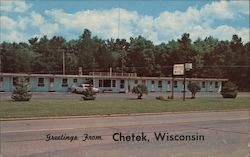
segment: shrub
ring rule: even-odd
[[[95,96],[96,92],[92,89],[94,88],[90,86],[90,87],[87,88],[83,90],[82,94],[83,94],[82,98],[85,100],[95,100]]]
[[[156,99],[159,100],[164,100],[166,99],[162,96],[157,96]]]
[[[191,82],[188,84],[188,88],[189,90],[192,94],[191,98],[194,99],[195,99],[195,96],[198,91],[200,91],[200,86],[195,82]]]
[[[14,90],[13,90],[11,98],[15,101],[29,101],[31,99],[32,95],[31,91],[30,93],[29,90],[29,86],[28,82],[26,82],[24,78],[21,78],[17,80],[17,84]]]
[[[174,97],[173,96],[169,96],[166,98],[170,99],[174,99]]]
[[[221,93],[221,94],[223,97],[224,98],[236,98],[237,96],[237,86],[231,82],[230,81],[226,83],[225,84],[222,88]]]
[[[138,85],[133,87],[132,92],[133,93],[137,94],[138,95],[138,99],[142,99],[143,94],[147,94],[148,92],[147,91],[147,87],[144,85],[140,84]]]

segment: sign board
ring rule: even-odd
[[[188,71],[192,69],[192,63],[185,63],[185,69]]]
[[[78,68],[79,74],[80,75],[82,75],[83,74],[82,69],[82,67],[80,67]]]
[[[173,71],[173,75],[184,75],[184,64],[174,64]]]

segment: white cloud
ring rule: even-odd
[[[29,16],[23,17],[18,17],[16,21],[13,19],[9,17],[5,16],[0,16],[1,28],[1,41],[8,41],[12,42],[13,41],[18,42],[22,41],[25,42],[30,38],[35,36],[25,31],[28,31],[32,29],[35,30],[39,30],[35,33],[39,36],[48,35],[46,36],[51,37],[53,36],[60,31],[59,28],[58,24],[54,22],[50,22],[43,17],[43,16],[39,14],[34,11],[32,11]]]
[[[200,9],[190,7],[184,12],[177,11],[171,12],[166,11],[161,13],[158,17],[154,19],[154,25],[158,34],[160,35],[160,39],[167,39],[167,40],[180,38],[182,34],[186,32],[190,33],[190,37],[195,40],[199,37],[205,38],[205,37],[210,35],[223,40],[231,40],[232,34],[240,34],[245,37],[241,37],[245,42],[249,41],[249,37],[246,36],[248,28],[235,28],[231,26],[224,24],[214,27],[215,20],[233,19],[232,20],[236,19],[243,14],[249,14],[248,2],[236,1],[219,1],[213,2],[204,6]]]
[[[208,25],[205,23],[199,23],[200,17],[199,11],[197,9],[190,7],[189,7],[186,12],[182,12],[178,11],[171,13],[173,12],[162,12],[158,17],[154,19],[154,25],[158,34],[159,34],[160,38],[168,40],[179,38],[183,33],[188,32],[189,32],[194,29],[194,26],[199,25]]]
[[[234,14],[239,14],[239,13],[243,14],[248,15],[250,14],[249,10],[250,6],[249,7],[250,3],[248,0],[240,0],[238,1],[229,1],[228,4],[228,10],[232,11]]]
[[[2,38],[0,38],[1,39],[0,42],[6,41],[11,42],[27,42],[27,38],[28,40],[31,36],[26,34],[19,31],[13,30],[15,31],[6,32],[2,32],[1,30],[0,35]]]
[[[250,39],[249,35],[250,33],[250,29],[248,28],[242,28],[238,30],[237,30],[236,34],[237,34],[241,37],[244,42],[247,42],[248,41],[249,43]]]
[[[206,4],[200,11],[201,15],[206,16],[207,18],[211,17],[209,18],[220,18],[229,19],[234,17],[234,13],[232,12],[228,9],[228,5],[229,3],[225,1],[221,1],[219,2],[213,2],[210,4]]]
[[[30,15],[31,19],[30,20],[30,24],[39,29],[40,33],[41,36],[46,35],[49,37],[53,36],[54,34],[55,36],[55,33],[59,32],[59,27],[57,23],[51,23],[46,20],[45,19],[42,15],[39,14],[34,11],[32,11]]]
[[[61,29],[69,30],[73,30],[77,29],[81,31],[86,28],[90,29],[95,35],[99,35],[104,38],[111,38],[109,37],[117,38],[118,36],[118,30],[119,32],[119,36],[123,37],[128,39],[129,37],[133,36],[133,34],[131,30],[132,29],[134,24],[138,18],[138,16],[137,12],[130,12],[124,9],[120,9],[120,24],[118,23],[119,21],[119,9],[115,8],[108,10],[87,10],[79,11],[73,14],[66,13],[62,10],[47,10],[45,11],[46,15],[51,16],[55,22],[56,22],[63,28]],[[117,27],[120,26],[119,28]]]
[[[212,36],[221,40],[230,40],[232,39],[232,35],[236,34],[242,38],[242,40],[246,42],[249,41],[249,35],[250,29],[248,28],[235,28],[231,26],[226,25],[222,25],[215,28],[210,28],[210,27],[205,29],[200,27],[194,28],[194,30],[190,32],[191,38],[194,40],[196,40],[198,37],[203,38],[210,36]]]
[[[30,18],[28,17],[19,17],[17,21],[17,27],[21,30],[23,31],[28,29],[27,28],[30,24]]]
[[[0,16],[0,18],[1,27],[0,27],[2,32],[3,29],[3,31],[6,30],[12,30],[16,28],[16,22],[12,19],[6,16]]]
[[[214,23],[218,20],[234,20],[243,15],[249,15],[248,2],[240,1],[216,1],[209,4],[205,5],[199,9],[190,6],[186,11],[173,11],[175,12],[165,11],[159,14],[159,16],[155,17],[147,15],[142,15],[135,11],[131,11],[124,9],[115,8],[104,10],[81,10],[74,13],[68,13],[61,9],[45,10],[43,14],[33,11],[27,16],[23,17],[19,17],[16,21],[6,16],[1,17],[1,23],[4,23],[2,27],[9,31],[13,30],[12,36],[14,41],[17,36],[22,36],[21,38],[33,36],[34,35],[23,35],[25,31],[36,30],[36,34],[39,36],[46,35],[50,37],[54,35],[59,35],[66,36],[68,40],[70,38],[77,38],[82,33],[85,28],[89,29],[93,34],[103,38],[124,38],[128,40],[131,37],[141,35],[157,44],[174,39],[180,38],[184,32],[190,33],[191,40],[195,40],[199,37],[204,38],[210,35],[223,40],[231,40],[232,34],[238,34],[245,42],[249,41],[249,35],[248,37],[249,28],[245,27],[240,28],[236,28],[226,24],[222,24],[215,27]]]
[[[31,23],[32,25],[37,27],[42,26],[45,22],[45,20],[43,16],[39,14],[34,11],[32,11],[30,15],[32,22]]]
[[[14,12],[21,13],[27,11],[32,5],[27,3],[23,0],[12,0],[14,1],[9,0],[7,1],[3,1],[1,0],[0,3],[1,3],[0,7],[0,11],[3,12]]]
[[[205,6],[201,8],[200,13],[203,17],[204,18],[222,19],[231,19],[235,18],[241,14],[249,14],[249,1],[215,1],[210,4],[206,4]]]

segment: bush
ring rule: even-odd
[[[173,96],[169,96],[166,98],[170,99],[174,99],[174,97]]]
[[[11,98],[15,101],[29,101],[31,99],[32,95],[31,91],[30,93],[29,90],[29,86],[28,82],[26,82],[24,78],[21,78],[17,80],[17,84],[14,90],[13,90]]]
[[[82,98],[85,100],[95,100],[95,96],[96,92],[94,92],[93,87],[89,87],[85,89],[84,89],[82,93],[83,94]]]
[[[237,86],[231,82],[230,81],[228,82],[222,87],[221,94],[223,97],[224,98],[236,98],[237,96]]]
[[[144,85],[140,84],[138,85],[133,87],[132,92],[133,93],[137,94],[138,95],[138,99],[142,99],[143,94],[147,94],[148,92],[147,91],[147,87]]]
[[[192,97],[190,98],[195,99],[195,96],[198,91],[200,91],[200,86],[195,82],[191,82],[188,84],[188,88],[191,93],[192,93]]]
[[[157,96],[156,99],[159,100],[164,100],[166,99],[162,96]]]

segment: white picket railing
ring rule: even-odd
[[[89,72],[89,75],[96,76],[117,76],[132,77],[137,77],[137,73],[116,73],[102,72]]]

